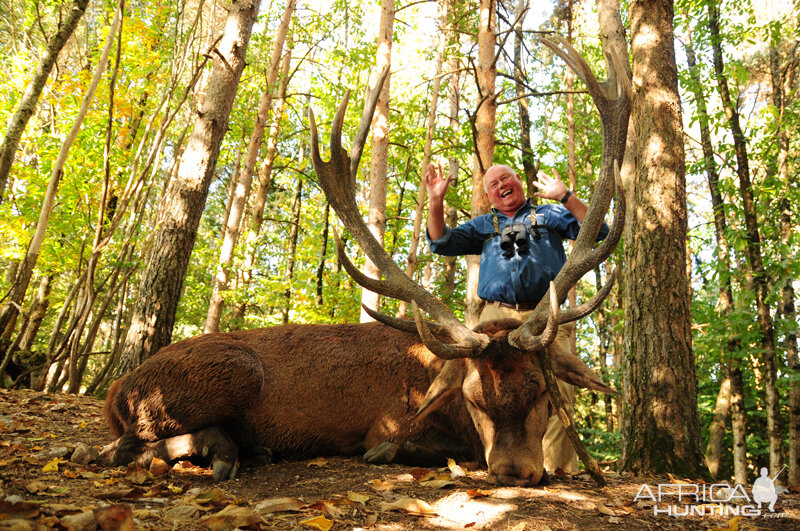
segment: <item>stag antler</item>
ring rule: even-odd
[[[313,111],[309,109],[312,140],[311,144],[312,158],[320,184],[326,196],[345,226],[349,230],[366,254],[384,276],[385,280],[372,279],[364,275],[347,260],[341,260],[350,275],[362,286],[377,293],[402,300],[414,302],[432,316],[439,324],[443,325],[456,344],[445,345],[437,340],[428,345],[431,350],[446,357],[478,357],[490,342],[488,336],[474,332],[467,327],[439,300],[407,276],[393,260],[369,231],[355,202],[355,179],[369,124],[373,115],[379,93],[388,73],[387,65],[367,99],[361,119],[359,129],[352,146],[352,156],[348,156],[341,143],[342,126],[350,94],[348,90],[339,107],[331,126],[330,150],[331,154],[329,162],[322,161],[319,151],[318,133]],[[340,257],[344,255],[340,250]]]
[[[582,227],[567,261],[551,284],[550,291],[555,289],[559,300],[563,300],[570,288],[576,284],[583,275],[607,259],[616,247],[624,227],[626,204],[620,176],[619,165],[624,155],[626,144],[631,101],[631,84],[620,59],[613,50],[607,54],[609,76],[605,83],[599,82],[581,55],[564,38],[556,37],[552,39],[543,39],[543,43],[549,47],[567,63],[583,81],[599,112],[602,126],[602,154],[600,171]],[[538,336],[545,327],[548,319],[548,302],[544,297],[524,324],[509,335],[509,343],[526,351],[539,342]],[[614,272],[606,285],[591,300],[577,308],[570,309],[559,318],[560,323],[572,321],[590,313],[597,308],[609,292],[616,276]],[[605,240],[595,249],[594,243],[615,192],[614,222]]]

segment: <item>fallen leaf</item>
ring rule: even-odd
[[[729,520],[724,524],[714,529],[718,531],[739,531],[739,524],[742,517],[736,517]]]
[[[288,511],[298,511],[307,504],[298,498],[291,498],[285,497],[283,498],[279,498],[267,499],[260,502],[253,509],[260,514],[264,514]]]
[[[447,458],[447,465],[453,479],[466,476],[466,473],[461,466],[460,466],[451,458]]]
[[[412,468],[408,473],[413,477],[414,481],[419,481],[433,473],[429,469],[425,468]]]
[[[688,482],[684,480],[680,479],[677,478],[670,473],[666,473],[670,479],[671,483],[676,484],[688,484]]]
[[[129,465],[124,477],[125,480],[137,485],[141,485],[145,483],[149,478],[148,471],[138,464],[133,463]]]
[[[170,471],[172,467],[167,463],[163,460],[157,457],[154,457],[151,462],[149,469],[150,474],[151,474],[155,477],[159,477],[165,475]]]
[[[6,500],[0,500],[0,512],[3,520],[21,519],[26,520],[30,520],[36,518],[40,512],[40,507],[38,503],[19,501],[15,502]]]
[[[348,491],[347,494],[347,498],[354,502],[359,503],[365,504],[370,498],[370,496],[356,492]]]
[[[327,466],[328,462],[324,458],[320,457],[310,461],[307,465],[308,467],[315,466],[319,467],[323,467]]]
[[[201,505],[211,505],[218,508],[223,508],[234,502],[220,489],[215,488],[208,491],[201,492],[196,496],[195,501]]]
[[[89,425],[88,424],[86,421],[82,421],[79,425],[80,428],[85,428]]]
[[[454,484],[453,480],[449,479],[433,479],[420,482],[419,485],[427,487],[437,489],[445,488]]]
[[[47,489],[47,485],[40,481],[32,481],[24,484],[23,488],[30,494],[35,494],[45,492]]]
[[[80,477],[80,474],[77,472],[69,469],[65,469],[63,472],[64,476],[71,479],[75,479]]]
[[[409,514],[424,516],[435,515],[438,513],[426,502],[420,499],[404,497],[394,502],[381,505],[381,510],[386,511],[391,511],[396,510],[403,511]]]
[[[213,531],[224,531],[246,527],[255,527],[264,522],[263,518],[248,508],[234,505],[229,505],[217,513],[200,520],[209,529]]]
[[[60,459],[56,457],[46,464],[42,469],[43,472],[58,472],[58,466],[61,460]]]
[[[313,518],[301,521],[299,523],[306,526],[317,529],[321,531],[327,531],[333,526],[333,521],[328,519],[323,516],[318,516]]]
[[[110,506],[101,508],[94,510],[94,515],[97,522],[101,529],[105,530],[126,531],[134,531],[134,526],[133,513],[131,507],[123,504],[116,504]]]
[[[468,496],[471,498],[490,497],[496,492],[494,490],[476,489],[472,489],[467,491]]]
[[[379,479],[375,479],[367,484],[372,488],[377,491],[385,491],[392,490],[393,486],[390,482],[387,482]]]

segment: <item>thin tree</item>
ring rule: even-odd
[[[419,175],[423,177],[431,159],[431,150],[435,126],[435,120],[437,112],[442,68],[447,44],[451,37],[452,27],[448,25],[448,12],[453,0],[443,0],[439,5],[439,23],[441,30],[439,36],[439,42],[436,63],[435,75],[432,81],[431,94],[431,99],[428,110],[426,133]],[[418,188],[412,233],[409,251],[406,260],[405,273],[413,279],[418,259],[418,250],[421,234],[425,203],[427,199],[427,189],[424,182],[420,181]],[[405,317],[410,303],[401,300],[398,312],[399,317]]]
[[[488,211],[483,181],[484,174],[493,163],[494,156],[497,100],[495,86],[497,72],[495,56],[496,44],[496,2],[492,0],[480,0],[479,7],[477,86],[479,99],[474,123],[475,153],[473,161],[470,216],[474,218]],[[468,326],[474,326],[478,321],[483,304],[477,293],[480,262],[480,257],[476,255],[468,255],[466,259],[467,268],[466,274],[465,320]]]
[[[0,146],[0,203],[2,203],[9,175],[20,140],[28,122],[34,113],[36,106],[59,54],[70,38],[86,10],[89,0],[74,0],[68,9],[67,15],[59,23],[56,33],[48,40],[45,52],[25,90],[15,112],[7,127],[3,142]]]
[[[768,281],[768,274],[763,265],[760,234],[750,173],[747,142],[741,127],[738,110],[730,92],[725,74],[719,20],[719,7],[713,1],[707,4],[709,19],[709,29],[713,55],[714,70],[721,100],[733,139],[736,156],[740,195],[742,200],[742,209],[745,220],[747,261],[747,265],[755,291],[758,324],[760,332],[760,343],[762,354],[762,371],[766,396],[767,436],[769,443],[769,466],[771,475],[776,476],[783,465],[783,438],[780,415],[780,402],[776,385],[777,381],[777,361],[773,323],[767,299],[769,290]]]
[[[368,228],[376,239],[383,245],[386,223],[386,202],[390,112],[389,107],[391,72],[389,72],[382,88],[372,122],[371,157],[369,192]],[[375,67],[370,86],[374,86],[381,72],[391,65],[391,55],[395,14],[394,0],[381,0],[381,14]],[[362,288],[361,304],[374,310],[378,309],[379,295]],[[365,274],[372,278],[380,278],[380,270],[366,257],[364,268]],[[360,319],[362,323],[374,320],[362,309]]]
[[[93,100],[98,85],[106,68],[111,50],[122,16],[124,0],[121,0],[118,6],[91,82],[84,96],[77,115],[53,165],[34,234],[29,244],[25,255],[13,284],[8,304],[0,310],[0,331],[4,331],[13,326],[24,300],[26,292],[39,256],[56,198],[58,187],[63,176],[67,158],[82,126]],[[7,354],[5,359],[0,362],[0,372],[8,362]]]
[[[742,365],[736,354],[740,349],[740,340],[734,330],[729,330],[722,368],[723,377],[721,381],[706,447],[706,463],[713,478],[719,477],[726,420],[730,411],[732,428],[734,468],[734,478],[737,483],[745,484],[747,480],[746,429],[744,409]],[[720,178],[715,162],[706,99],[698,70],[696,54],[689,34],[685,47],[699,121],[704,166],[710,190],[718,255],[717,268],[720,283],[717,308],[721,322],[728,323],[734,306],[731,269],[730,246],[727,235],[728,223],[725,214],[723,197],[720,188]]]
[[[623,390],[625,399],[622,432],[623,441],[622,468],[636,473],[671,472],[695,478],[707,475],[702,458],[694,358],[691,340],[691,304],[686,266],[687,206],[686,202],[683,133],[673,37],[673,5],[671,0],[646,1],[634,0],[630,5],[633,85],[636,89],[632,103],[632,117],[639,142],[633,147],[638,163],[629,199],[633,204],[629,211],[625,239],[625,303]]]
[[[225,32],[219,44],[214,50],[214,65],[205,91],[206,97],[194,120],[194,130],[181,159],[176,177],[171,179],[157,214],[157,228],[152,249],[139,286],[137,302],[122,352],[120,367],[122,373],[132,370],[163,346],[170,342],[178,303],[186,271],[222,141],[225,134],[240,78],[245,65],[246,50],[261,0],[233,3],[228,12]]]
[[[242,168],[238,175],[238,181],[235,186],[230,212],[227,218],[223,240],[216,273],[213,279],[212,292],[203,333],[218,332],[224,303],[223,292],[227,291],[230,273],[229,269],[239,237],[241,225],[255,170],[257,157],[262,144],[268,116],[271,110],[273,97],[279,72],[284,45],[296,4],[296,0],[287,0],[285,9],[275,39],[265,88],[261,96],[256,119]]]

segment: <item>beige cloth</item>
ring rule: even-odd
[[[554,472],[560,467],[564,472],[573,474],[578,472],[578,458],[562,424],[558,417],[554,413],[549,419],[548,426],[543,440],[544,468],[550,472]],[[500,306],[498,302],[487,302],[480,316],[479,324],[494,320],[509,318],[524,320],[531,315],[532,310],[521,310]],[[559,389],[564,400],[568,415],[572,420],[574,408],[574,386],[558,379]],[[575,323],[568,323],[560,326],[555,340],[567,352],[571,352],[571,335],[575,327]]]

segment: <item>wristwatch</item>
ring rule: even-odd
[[[572,194],[572,191],[568,189],[564,196],[560,199],[560,203],[565,205],[568,199]]]

